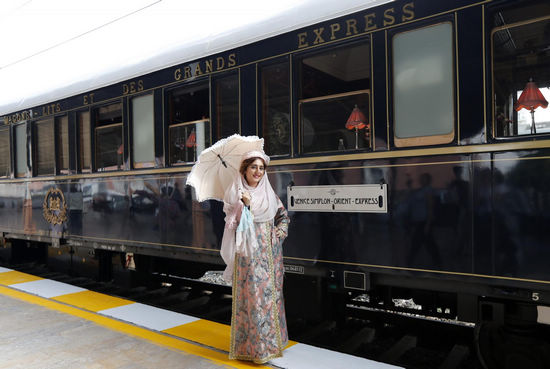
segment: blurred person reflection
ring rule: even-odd
[[[433,232],[435,203],[435,198],[434,191],[431,185],[432,176],[428,173],[422,173],[420,176],[420,188],[413,193],[411,199],[410,219],[412,228],[411,246],[408,258],[410,264],[413,264],[419,252],[424,248],[429,254],[433,262],[432,267],[437,267],[441,266],[441,260],[438,247],[434,238]]]

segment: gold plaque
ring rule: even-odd
[[[43,215],[47,222],[54,225],[62,224],[62,223],[67,221],[67,207],[63,192],[57,188],[50,188],[47,193],[44,199],[43,204]]]

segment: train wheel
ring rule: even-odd
[[[548,352],[549,345],[541,335],[536,324],[520,326],[508,324],[500,324],[492,322],[484,322],[476,325],[475,334],[475,342],[479,358],[485,369],[511,369],[515,368],[532,369],[539,369],[548,368],[549,362]]]

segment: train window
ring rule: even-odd
[[[133,134],[132,138],[133,160],[133,164],[134,168],[152,167],[155,165],[154,138],[154,99],[152,94],[136,97],[131,100],[132,122],[132,130]]]
[[[215,113],[217,128],[217,138],[220,139],[236,133],[240,133],[239,98],[239,73],[232,73],[232,74],[219,78],[214,81],[215,101]]]
[[[55,174],[55,147],[54,124],[54,119],[52,118],[34,122],[33,142],[34,162],[33,160],[34,165],[35,175],[51,175]]]
[[[121,169],[123,165],[123,157],[122,114],[122,103],[118,103],[94,109],[95,127],[95,148],[96,170],[101,171],[114,170]]]
[[[327,152],[341,150],[354,150],[370,148],[370,132],[369,127],[370,109],[370,47],[368,41],[364,43],[332,50],[314,55],[305,57],[300,60],[300,97],[299,104],[300,126],[300,142],[301,152],[308,153]],[[353,120],[353,124],[348,124],[352,115],[361,119]]]
[[[550,109],[547,104],[550,100],[550,36],[550,17],[534,19],[541,14],[550,14],[550,3],[537,5],[531,4],[520,11],[516,8],[512,11],[499,12],[494,18],[496,27],[492,32],[494,105],[493,110],[494,134],[499,137],[550,133]],[[525,15],[531,16],[534,20],[526,20]],[[511,25],[502,25],[508,23],[516,23]]]
[[[10,175],[10,141],[9,128],[0,129],[0,177],[6,177]]]
[[[454,138],[454,123],[455,119],[453,53],[454,45],[452,23],[447,22],[399,33],[393,37],[393,49],[392,80],[394,123],[394,142],[397,147],[451,143]]]
[[[25,123],[18,125],[14,127],[15,156],[15,173],[16,177],[22,177],[26,176],[27,172],[27,128]]]
[[[83,111],[81,112],[77,112],[78,134],[79,148],[79,152],[78,169],[82,172],[91,172],[91,146],[90,123],[90,111]]]
[[[265,140],[265,150],[268,155],[288,155],[290,151],[290,80],[289,63],[286,62],[273,65],[265,66],[260,69],[261,93],[262,134]]]
[[[211,133],[209,114],[209,88],[208,83],[204,82],[190,86],[183,87],[168,92],[167,96],[169,149],[168,156],[170,165],[175,165],[194,162],[200,153],[211,144]]]
[[[68,116],[62,116],[55,119],[56,129],[56,137],[57,160],[58,172],[62,174],[69,174],[69,143],[68,120]]]

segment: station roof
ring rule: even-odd
[[[391,0],[219,0],[197,1],[165,0],[102,0],[86,1],[64,0],[3,0],[0,4],[0,27],[2,38],[0,57],[0,116],[119,82],[161,69],[224,51],[335,17],[345,15],[385,3]]]

